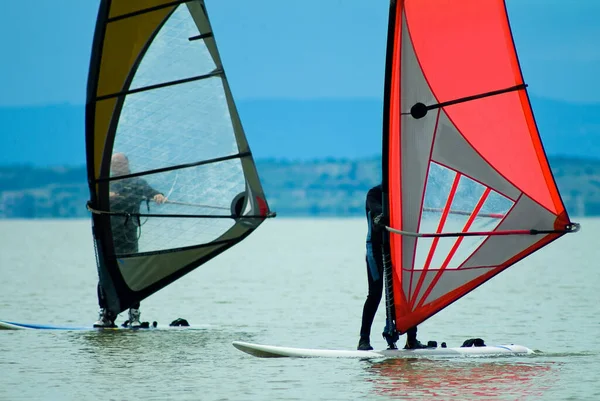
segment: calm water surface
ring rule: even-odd
[[[200,328],[186,331],[98,332],[0,331],[0,400],[72,400],[87,399],[120,400],[298,400],[413,399],[600,400],[600,323],[598,317],[600,294],[600,244],[597,239],[600,219],[580,219],[583,231],[564,237],[516,265],[420,326],[419,339],[445,341],[451,346],[460,345],[464,339],[477,336],[489,343],[518,343],[544,352],[530,357],[465,358],[452,360],[413,359],[409,360],[261,359],[247,355],[230,346],[233,340],[302,347],[347,349],[356,347],[361,314],[367,288],[364,261],[365,222],[361,219],[310,220],[278,219],[267,222],[242,243],[142,303],[142,319],[166,324],[181,316]],[[51,324],[88,325],[97,318],[95,261],[89,221],[5,221],[0,221],[0,319]],[[375,334],[384,326],[385,313],[381,307],[374,326]],[[385,340],[374,334],[373,345],[383,349]]]

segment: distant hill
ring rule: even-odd
[[[382,100],[376,99],[326,99],[286,100],[279,99],[241,100],[237,104],[253,153],[257,159],[273,158],[292,160],[324,159],[328,157],[354,159],[364,159],[381,153]],[[64,104],[40,107],[18,108],[0,108],[0,165],[31,164],[40,167],[62,165],[81,165],[85,163],[84,124],[84,107]],[[565,156],[594,159],[600,155],[600,104],[576,104],[533,97],[532,102],[546,151],[551,156]]]
[[[369,188],[381,180],[379,156],[357,160],[328,158],[308,161],[290,161],[274,159],[257,160],[257,167],[271,206],[281,216],[362,216],[364,212],[364,198]],[[0,218],[64,218],[89,216],[85,206],[88,196],[85,167],[34,168],[30,166],[0,167]],[[550,159],[553,172],[568,210],[573,215],[600,215],[600,160],[556,157]]]

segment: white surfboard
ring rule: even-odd
[[[384,358],[406,358],[418,356],[447,357],[451,357],[487,355],[491,356],[496,355],[522,355],[533,354],[534,351],[526,347],[514,344],[476,347],[432,348],[409,350],[400,349],[394,350],[369,351],[314,349],[285,347],[256,344],[238,341],[234,341],[233,346],[238,349],[253,356],[265,358],[287,357],[298,358],[312,358],[316,357],[333,358],[361,358],[365,359]]]

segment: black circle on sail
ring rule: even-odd
[[[425,117],[428,111],[427,106],[424,104],[419,102],[419,103],[414,104],[411,108],[411,109],[410,113],[413,118],[418,119]]]
[[[235,217],[233,218],[237,218],[241,217],[246,205],[246,192],[242,192],[237,195],[236,195],[232,201],[230,209],[231,213],[231,215]]]

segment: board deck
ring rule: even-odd
[[[395,350],[368,351],[348,350],[338,350],[316,349],[298,348],[264,345],[250,343],[238,341],[234,341],[233,346],[238,349],[253,356],[265,358],[287,357],[298,358],[311,358],[315,357],[336,358],[360,358],[364,359],[379,358],[405,358],[418,356],[445,357],[455,357],[477,355],[523,355],[535,353],[531,349],[518,345],[502,345],[478,347],[431,348],[410,350],[399,349]]]
[[[110,328],[95,328],[92,326],[76,326],[54,325],[12,322],[0,320],[0,330],[57,330],[70,331],[115,330],[164,330],[168,329],[172,330],[199,329],[205,327],[197,326],[179,326],[157,325],[156,327],[140,328],[133,329],[128,327],[123,327],[119,326]]]

